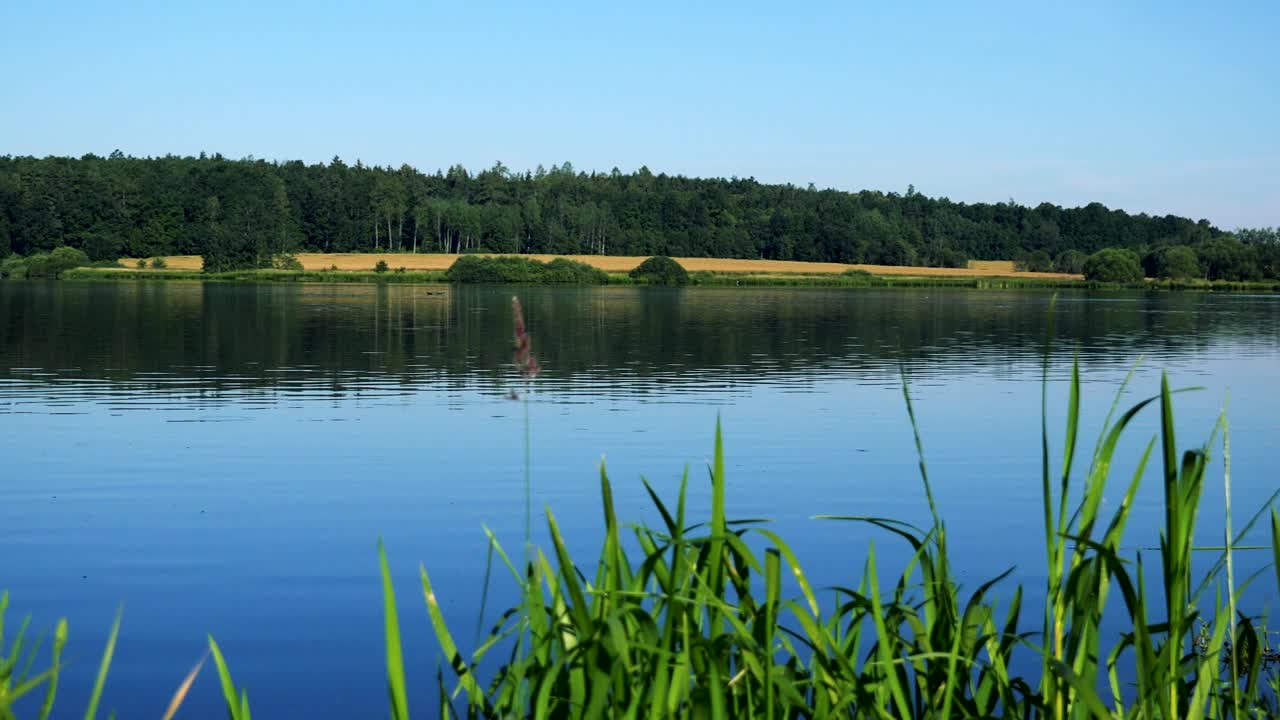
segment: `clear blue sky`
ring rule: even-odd
[[[143,3],[0,2],[0,154],[197,153],[324,161],[335,155],[378,165],[407,163],[429,170],[460,162],[476,170],[499,160],[518,170],[571,160],[578,169],[638,168],[700,176],[736,176],[844,189],[918,190],[959,200],[1079,205],[1096,200],[1122,209],[1203,217],[1226,228],[1280,223],[1280,2],[966,3],[629,3],[453,3],[185,2]]]

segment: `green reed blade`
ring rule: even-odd
[[[581,634],[589,635],[594,626],[589,610],[590,606],[587,601],[575,566],[572,561],[553,515],[548,508],[546,515],[554,548],[560,568],[561,586],[569,598],[568,611],[573,618],[576,627]]]
[[[98,671],[85,714],[85,720],[94,720],[97,710],[105,684],[117,641],[122,617],[122,608],[117,611],[99,667]]]
[[[384,545],[380,539],[378,546],[378,555],[383,591],[385,650],[388,690],[393,720],[405,720],[409,717],[402,647],[397,607],[393,584],[386,556]]]
[[[236,689],[227,664],[214,638],[210,635],[208,639],[209,647],[219,678],[224,701],[228,711],[228,715],[231,720],[243,720],[242,703]]]
[[[426,570],[420,567],[420,574],[424,598],[440,649],[459,678],[459,684],[465,690],[469,706],[484,705],[484,694],[448,629]],[[399,712],[397,719],[407,718],[408,714],[398,621],[396,617],[394,594],[383,556],[384,578],[384,599],[386,604],[388,677],[393,705],[393,713]]]
[[[50,671],[49,684],[46,690],[45,698],[38,716],[39,720],[46,720],[50,716],[57,692],[59,676],[61,667],[61,658],[68,634],[68,625],[66,619],[59,619],[55,629]]]
[[[925,492],[927,501],[935,527],[941,527],[941,519],[938,507],[933,495],[932,488],[929,478],[920,431],[910,394],[905,368],[899,370],[902,378],[902,392],[912,431],[917,455],[918,466]]]
[[[893,646],[894,635],[889,631],[880,597],[875,560],[874,541],[868,544],[867,556],[867,576],[870,584],[869,595],[872,606],[872,617],[876,633],[876,650],[879,669],[883,676],[877,684],[886,704],[891,701],[896,707],[901,718],[912,717],[896,668]]]
[[[1272,509],[1271,516],[1271,529],[1273,556],[1273,570],[1275,571],[1277,584],[1277,590],[1280,590],[1280,513]]]
[[[641,481],[645,489],[662,518],[669,534],[675,534],[676,530],[676,522],[669,512],[666,506],[648,481],[642,476]]]
[[[814,616],[819,616],[819,603],[797,557],[787,543],[777,534],[764,528],[754,528],[753,531],[769,539],[785,561],[803,596],[811,612]]]

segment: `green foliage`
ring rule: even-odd
[[[167,269],[167,261],[162,257],[156,257],[151,260],[150,265],[151,269]]]
[[[45,720],[51,716],[57,695],[61,673],[65,665],[63,653],[69,634],[67,620],[59,619],[55,627],[47,669],[37,672],[32,670],[38,661],[43,662],[41,639],[31,640],[28,635],[30,617],[24,618],[15,635],[7,641],[5,635],[5,618],[9,605],[8,592],[0,592],[0,718],[17,718],[14,708],[25,697],[41,690],[42,702],[35,717]],[[90,695],[84,717],[88,720],[95,719],[113,657],[122,617],[117,613],[101,658],[94,685],[90,689]]]
[[[1253,246],[1244,243],[1232,237],[1220,237],[1206,241],[1197,248],[1200,262],[1204,267],[1210,280],[1248,281],[1258,279],[1260,275],[1257,252]]]
[[[572,284],[605,284],[609,281],[607,273],[591,266],[564,258],[557,258],[547,263],[519,256],[495,256],[463,255],[458,258],[446,273],[445,278],[451,282],[466,283],[549,283]]]
[[[631,278],[643,281],[650,285],[681,286],[689,284],[689,274],[677,261],[667,256],[654,256],[647,259],[628,273]]]
[[[1188,246],[1180,245],[1163,248],[1155,255],[1155,276],[1163,279],[1184,280],[1202,277],[1203,273],[1196,252]]]
[[[292,254],[282,253],[273,256],[271,267],[276,270],[282,270],[300,272],[304,270],[302,263]]]
[[[463,655],[441,609],[440,592],[422,569],[422,590],[441,651],[457,678],[457,688],[441,687],[441,716],[591,718],[613,713],[621,717],[863,717],[930,718],[975,717],[1266,717],[1280,680],[1258,681],[1266,656],[1266,632],[1246,620],[1228,636],[1240,590],[1232,585],[1206,615],[1199,610],[1233,550],[1228,546],[1202,579],[1193,576],[1191,556],[1212,443],[1181,452],[1174,438],[1172,392],[1164,381],[1159,394],[1108,418],[1086,465],[1076,465],[1080,410],[1080,374],[1073,366],[1061,468],[1050,461],[1047,421],[1044,428],[1042,486],[1047,567],[1042,626],[1023,625],[1022,588],[1014,588],[1008,606],[998,607],[991,592],[1011,571],[974,586],[953,573],[945,523],[934,497],[917,428],[915,440],[931,522],[924,529],[880,517],[820,516],[821,520],[861,523],[910,546],[912,557],[898,575],[881,573],[874,544],[868,546],[861,579],[833,588],[834,604],[821,603],[790,546],[756,520],[734,521],[728,516],[724,451],[718,426],[712,461],[710,515],[697,523],[686,514],[687,472],[671,505],[643,481],[660,526],[624,525],[615,512],[611,480],[601,468],[603,532],[594,572],[570,555],[553,513],[546,511],[550,551],[535,551],[519,569],[490,533],[490,550],[508,567],[523,596],[469,655]],[[1115,452],[1130,423],[1147,408],[1159,409],[1165,514],[1155,575],[1147,575],[1124,536],[1143,471],[1157,443],[1148,444],[1133,476],[1118,489],[1108,488]],[[394,717],[405,717],[403,664],[390,575],[380,547],[387,620],[388,674]],[[1280,560],[1280,517],[1272,514],[1272,550]],[[1147,594],[1144,578],[1158,577],[1161,592]],[[1125,624],[1103,628],[1102,619],[1113,613]],[[913,429],[916,417],[904,382],[904,396]],[[1240,664],[1232,654],[1236,648],[1253,648]],[[1228,545],[1239,546],[1252,521]],[[1103,497],[1116,493],[1120,500],[1104,506]],[[1017,674],[1038,665],[1038,674]],[[634,533],[624,544],[623,527]]]
[[[24,277],[39,278],[59,278],[66,271],[79,267],[90,265],[90,260],[84,252],[74,248],[64,246],[56,248],[51,253],[37,253],[25,258],[13,256],[6,259],[0,269],[0,274],[16,279]]]
[[[953,268],[964,268],[968,267],[969,258],[963,251],[954,248],[938,247],[928,249],[920,254],[918,261],[922,264],[930,267]]]
[[[860,268],[848,268],[840,274],[841,284],[846,284],[856,286],[868,286],[877,283],[877,277],[868,271]]]
[[[0,157],[0,255],[46,253],[59,243],[77,247],[94,259],[192,254],[204,255],[209,272],[271,267],[272,256],[292,251],[593,254],[695,256],[962,267],[968,259],[1009,260],[1039,249],[1054,256],[1073,249],[1088,254],[1110,245],[1138,249],[1173,244],[1198,245],[1227,235],[1221,229],[1182,217],[1133,215],[1096,204],[1071,209],[1045,204],[1030,208],[1012,202],[962,204],[943,198],[868,191],[853,193],[764,184],[751,179],[696,179],[641,170],[634,173],[582,173],[563,165],[542,173],[518,173],[499,165],[477,173],[458,166],[443,172],[422,172],[409,167],[351,166],[336,158],[327,163],[234,161],[221,157],[100,158],[90,155],[80,158]],[[1274,235],[1264,229],[1237,233],[1247,247],[1262,248]],[[120,197],[130,197],[128,212],[121,212]]]
[[[1090,256],[1084,263],[1083,272],[1086,280],[1105,283],[1133,283],[1142,281],[1144,277],[1137,255],[1133,252],[1117,248],[1106,248]]]
[[[389,269],[388,263],[384,260],[378,260],[374,267],[374,271],[378,273],[386,273]]]
[[[1082,274],[1085,263],[1089,257],[1085,254],[1077,250],[1072,249],[1061,252],[1054,260],[1054,271],[1061,273],[1078,274]]]
[[[227,664],[219,647],[211,635],[208,639],[209,652],[214,661],[218,676],[224,703],[230,720],[251,720],[249,707],[247,690],[241,688],[238,692]]]
[[[1026,272],[1053,272],[1055,267],[1053,259],[1045,250],[1037,250],[1021,257],[1015,264],[1016,270]]]
[[[46,278],[54,276],[51,270],[50,258],[48,253],[35,253],[25,259],[27,277],[34,278]]]
[[[75,248],[63,246],[54,249],[49,254],[48,258],[47,273],[53,277],[58,277],[67,270],[87,265],[91,262],[85,252]]]
[[[136,262],[137,269],[146,269],[147,265],[147,261],[144,259],[138,259]]]
[[[28,268],[26,259],[15,255],[10,255],[0,262],[0,277],[14,279],[22,279],[27,276]]]

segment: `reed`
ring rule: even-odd
[[[836,605],[821,607],[801,565],[784,540],[755,521],[732,521],[726,509],[723,445],[718,426],[711,472],[711,515],[695,523],[686,516],[687,474],[671,506],[645,484],[663,526],[631,526],[640,554],[625,553],[608,472],[601,468],[600,486],[605,530],[593,575],[567,551],[553,513],[545,513],[553,545],[520,568],[506,562],[524,597],[468,656],[461,655],[425,568],[421,577],[435,631],[458,681],[441,693],[440,711],[466,717],[882,717],[1175,718],[1270,717],[1276,710],[1275,656],[1257,619],[1231,614],[1249,583],[1225,584],[1220,572],[1262,513],[1231,538],[1206,576],[1192,576],[1193,536],[1217,430],[1201,447],[1180,448],[1174,433],[1174,393],[1163,379],[1158,393],[1107,419],[1098,441],[1082,465],[1076,462],[1081,401],[1079,367],[1073,364],[1064,444],[1059,461],[1051,460],[1047,421],[1044,425],[1042,475],[1047,573],[1043,622],[1036,632],[1024,628],[1020,586],[1007,607],[998,608],[989,591],[1007,580],[1007,572],[965,592],[952,574],[945,522],[933,496],[919,432],[920,473],[933,522],[925,529],[878,517],[820,516],[822,520],[866,523],[911,546],[911,561],[891,576],[882,574],[874,544],[867,547],[863,575],[853,584],[835,588]],[[1144,555],[1126,556],[1123,542],[1134,499],[1153,453],[1159,463],[1165,510],[1155,574]],[[1161,434],[1147,446],[1114,511],[1102,513],[1116,448],[1132,421],[1143,411],[1158,412]],[[1104,632],[1100,624],[1109,605],[1124,612],[1125,629]],[[1272,512],[1272,549],[1280,565],[1280,519]],[[482,681],[479,672],[493,653],[503,653],[500,666]],[[783,576],[792,578],[799,595],[784,598]],[[1019,676],[1012,668],[1039,665],[1037,676]],[[904,383],[904,397],[913,430],[916,416]],[[1148,590],[1148,577],[1159,580],[1159,593]]]

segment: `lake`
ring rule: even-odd
[[[415,706],[429,707],[438,660],[417,580],[418,563],[430,570],[447,617],[466,648],[474,636],[486,555],[486,525],[518,556],[523,540],[525,404],[508,396],[526,390],[512,364],[512,294],[521,296],[542,372],[527,393],[535,526],[549,506],[582,562],[593,568],[600,526],[599,465],[605,459],[623,520],[654,520],[640,476],[670,498],[689,467],[692,513],[708,507],[706,472],[717,416],[724,422],[730,515],[766,518],[792,544],[816,585],[856,584],[871,539],[888,567],[906,557],[900,542],[862,526],[810,519],[820,512],[888,516],[923,524],[928,519],[901,389],[906,375],[960,578],[974,585],[1012,566],[1016,572],[996,593],[1043,582],[1039,447],[1042,363],[1048,325],[1052,326],[1049,408],[1050,437],[1059,458],[1071,357],[1077,354],[1084,378],[1082,436],[1088,451],[1120,383],[1141,358],[1125,403],[1156,393],[1161,370],[1175,387],[1203,386],[1176,398],[1181,443],[1203,443],[1225,404],[1229,409],[1233,498],[1237,527],[1276,490],[1280,432],[1280,296],[1180,293],[1059,293],[956,290],[696,289],[4,282],[0,285],[0,587],[11,591],[10,623],[27,612],[42,629],[67,616],[72,657],[57,708],[80,713],[113,614],[123,606],[122,633],[102,706],[126,716],[158,716],[213,632],[259,716],[371,716],[386,707],[376,541],[385,540],[397,583]],[[1138,501],[1125,547],[1154,546],[1162,514],[1154,471]],[[1116,498],[1157,423],[1142,414],[1121,446],[1109,501]],[[1202,541],[1222,543],[1221,452],[1202,509]],[[221,714],[215,678],[207,667],[183,712],[188,718]],[[511,595],[510,578],[496,575],[485,629]],[[1266,562],[1256,553],[1240,558],[1243,573]],[[1258,605],[1276,599],[1264,578]],[[1032,599],[1024,623],[1036,625]]]

